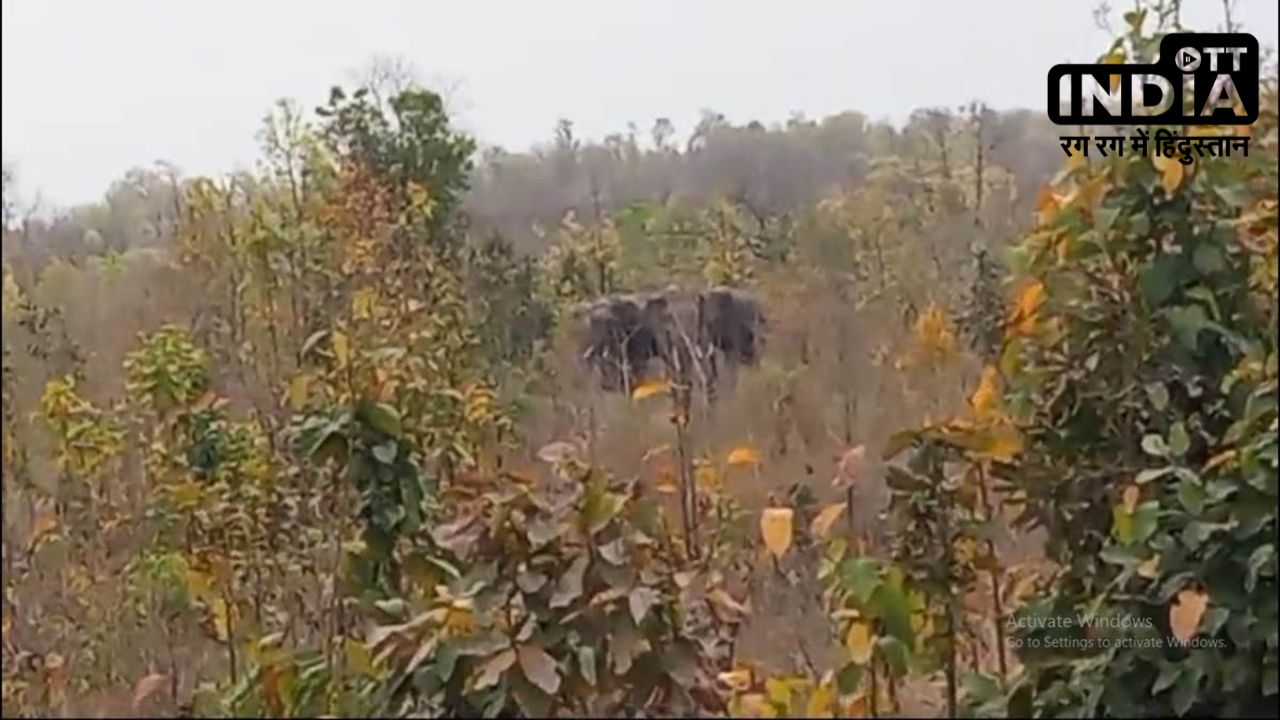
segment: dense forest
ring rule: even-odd
[[[595,142],[579,139],[567,119],[529,153],[480,146],[452,123],[443,97],[402,77],[381,77],[306,104],[282,101],[265,115],[255,170],[194,178],[164,164],[128,172],[99,202],[49,214],[22,191],[21,168],[5,167],[3,259],[3,709],[5,716],[489,716],[1012,717],[1277,715],[1280,657],[1277,609],[1277,86],[1267,67],[1255,125],[1197,132],[1249,135],[1248,158],[1065,158],[1043,111],[994,111],[983,104],[919,110],[900,126],[856,114],[735,126],[713,112],[682,134],[666,118]],[[1177,22],[1176,4],[1155,1],[1126,12],[1107,61],[1147,63]]]

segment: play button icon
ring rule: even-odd
[[[1190,47],[1179,49],[1175,58],[1175,63],[1179,70],[1186,72],[1193,72],[1201,65],[1201,54],[1197,49]]]

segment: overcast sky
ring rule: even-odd
[[[511,0],[220,0],[213,2],[151,0],[3,0],[3,156],[14,165],[25,197],[39,189],[48,203],[65,204],[98,199],[110,181],[129,168],[161,159],[174,161],[187,173],[219,172],[251,164],[256,156],[254,135],[266,110],[277,97],[293,97],[310,109],[324,100],[328,86],[349,79],[375,55],[404,57],[427,80],[450,85],[458,121],[483,142],[519,150],[550,138],[557,117],[573,119],[579,136],[598,138],[634,122],[645,132],[657,116],[669,116],[683,135],[705,107],[736,121],[782,122],[795,111],[814,117],[850,109],[897,121],[919,106],[954,106],[977,97],[998,108],[1029,107],[1043,111],[1046,72],[1053,63],[1091,61],[1109,40],[1093,23],[1094,0]],[[1277,0],[1235,0],[1235,15],[1267,48],[1277,45]],[[1221,0],[1185,0],[1184,18],[1189,26],[1211,30],[1222,24]]]

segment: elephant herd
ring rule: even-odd
[[[673,286],[658,292],[606,296],[579,307],[580,357],[597,376],[603,390],[629,393],[638,384],[653,377],[665,377],[696,384],[712,395],[722,368],[755,363],[760,353],[764,318],[757,299],[739,289],[719,287],[699,291],[680,289]]]

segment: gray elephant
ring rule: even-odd
[[[580,356],[599,377],[602,389],[627,393],[636,385],[651,377],[662,376],[698,383],[712,393],[722,365],[754,364],[759,356],[764,318],[757,300],[745,291],[722,287],[701,291],[686,291],[672,286],[660,292],[606,296],[579,308]]]

